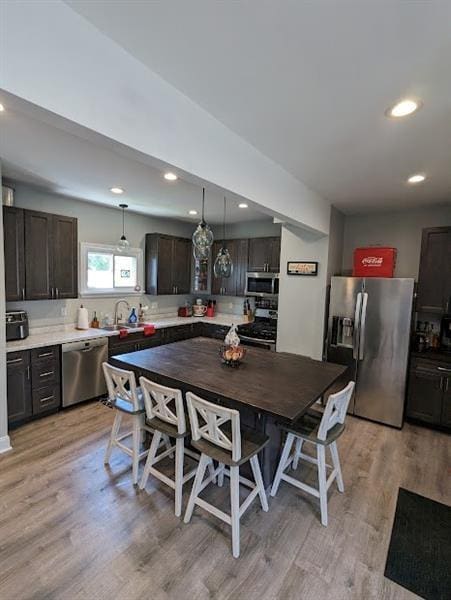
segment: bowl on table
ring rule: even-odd
[[[222,360],[226,365],[236,367],[240,365],[246,351],[242,346],[231,346],[223,345],[220,350],[220,353]]]

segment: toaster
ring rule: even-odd
[[[29,334],[29,330],[28,317],[26,311],[6,311],[6,340],[9,341],[18,340],[27,338]]]

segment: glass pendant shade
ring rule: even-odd
[[[222,247],[219,251],[214,264],[214,276],[217,278],[228,278],[232,275],[233,269],[233,263],[229,252],[227,248]]]
[[[202,209],[202,217],[192,237],[193,245],[193,251],[195,258],[208,258],[214,237],[209,225],[205,221],[204,216],[205,194],[205,188],[203,188]]]
[[[228,278],[232,275],[233,269],[233,262],[229,251],[226,247],[225,238],[226,212],[226,199],[224,196],[224,208],[223,231],[223,238],[222,245],[215,260],[213,268],[213,273],[216,278]]]
[[[129,248],[130,244],[126,238],[125,233],[125,210],[129,206],[125,204],[121,204],[119,205],[122,210],[122,235],[120,239],[117,244],[116,248],[118,252],[123,252],[127,250]]]

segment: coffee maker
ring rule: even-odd
[[[451,352],[451,315],[449,314],[444,316],[443,317],[441,323],[440,338],[440,342],[441,350],[448,352]]]

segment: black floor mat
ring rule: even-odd
[[[391,538],[384,575],[400,585],[427,600],[451,600],[451,507],[447,506],[404,489],[400,487]]]

